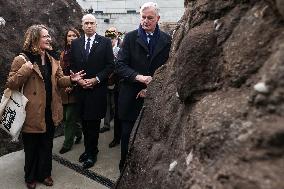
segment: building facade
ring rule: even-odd
[[[97,31],[99,34],[104,35],[105,30],[110,27],[113,26],[117,27],[119,31],[123,32],[127,32],[137,28],[140,20],[139,13],[140,7],[142,4],[152,0],[76,0],[85,12],[93,13],[96,17],[98,26]],[[160,10],[160,14],[161,18],[160,21],[160,25],[166,24],[173,25],[180,19],[184,12],[184,0],[154,0],[152,1],[158,3]]]

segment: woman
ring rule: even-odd
[[[80,126],[80,122],[78,113],[76,109],[75,98],[74,94],[73,93],[73,87],[68,87],[64,89],[61,89],[61,94],[63,106],[63,108],[64,131],[65,139],[62,147],[58,153],[63,154],[71,150],[72,144],[73,146],[75,135],[76,139],[75,144],[81,143],[80,142],[82,138],[82,132]],[[80,37],[80,35],[78,31],[74,28],[70,28],[66,33],[64,39],[64,49],[61,53],[60,60],[60,64],[63,70],[64,75],[70,75],[70,52],[71,42],[75,39]]]
[[[83,70],[75,74],[73,73],[69,76],[64,76],[58,61],[48,54],[47,50],[51,50],[51,38],[45,25],[32,25],[25,33],[22,56],[23,54],[26,58],[27,62],[20,56],[16,56],[12,63],[7,82],[7,87],[16,91],[24,85],[24,94],[29,100],[26,106],[26,118],[23,126],[22,133],[25,155],[25,164],[24,168],[25,174],[25,180],[27,188],[32,189],[36,188],[36,181],[42,182],[46,186],[53,186],[53,181],[51,177],[52,161],[52,153],[54,130],[54,126],[58,125],[62,119],[63,115],[62,114],[63,110],[59,91],[59,87],[64,87],[71,86],[71,82],[76,82],[84,77]]]

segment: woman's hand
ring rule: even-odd
[[[67,87],[66,89],[65,87],[65,92],[69,94],[72,92],[73,88],[71,87]]]
[[[33,64],[29,61],[28,61],[24,64],[31,69],[33,69]]]
[[[87,74],[83,72],[85,71],[83,70],[82,70],[76,73],[73,73],[71,69],[70,71],[71,75],[70,73],[70,78],[72,82],[77,82],[82,79],[83,79],[83,77]]]

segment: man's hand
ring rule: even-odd
[[[86,83],[84,79],[81,79],[76,82],[80,85],[80,86],[84,88],[85,84]]]
[[[145,98],[147,95],[147,89],[143,89],[137,94],[136,99],[140,98],[138,97]]]
[[[90,79],[85,79],[86,85],[85,84],[86,88],[93,88],[93,86],[95,86],[98,82],[96,78],[92,78]]]
[[[135,81],[136,80],[139,82],[143,83],[147,85],[152,81],[152,77],[150,76],[138,75],[135,77]]]
[[[81,85],[84,89],[93,88],[98,82],[99,81],[95,78],[90,78],[92,79],[83,79],[78,81],[79,85]]]

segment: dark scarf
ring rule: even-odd
[[[152,57],[155,47],[160,36],[160,30],[158,25],[157,23],[155,30],[153,34],[150,38],[149,45],[147,39],[147,35],[145,31],[144,30],[140,24],[139,26],[138,31],[139,37],[140,35],[142,39],[147,46],[148,48],[150,57]]]
[[[51,109],[52,93],[52,85],[51,78],[52,70],[51,63],[46,53],[45,56],[45,65],[42,65],[42,62],[41,57],[39,54],[35,54],[31,52],[26,51],[22,51],[22,52],[27,58],[33,64],[37,64],[40,70],[45,85],[46,95],[46,112],[47,110],[51,112],[50,107]]]
[[[30,61],[32,64],[37,63],[35,64],[40,63],[41,63],[41,56],[39,54],[35,54],[31,52],[27,51],[22,51],[22,53],[26,56],[28,60],[26,61]]]
[[[22,53],[27,56],[27,57],[33,64],[36,63],[36,64],[41,63],[41,58],[40,54],[36,54],[30,51],[24,51],[24,50],[20,53]],[[46,50],[47,53],[54,58],[54,59],[59,60],[59,55],[57,51],[53,50]]]

